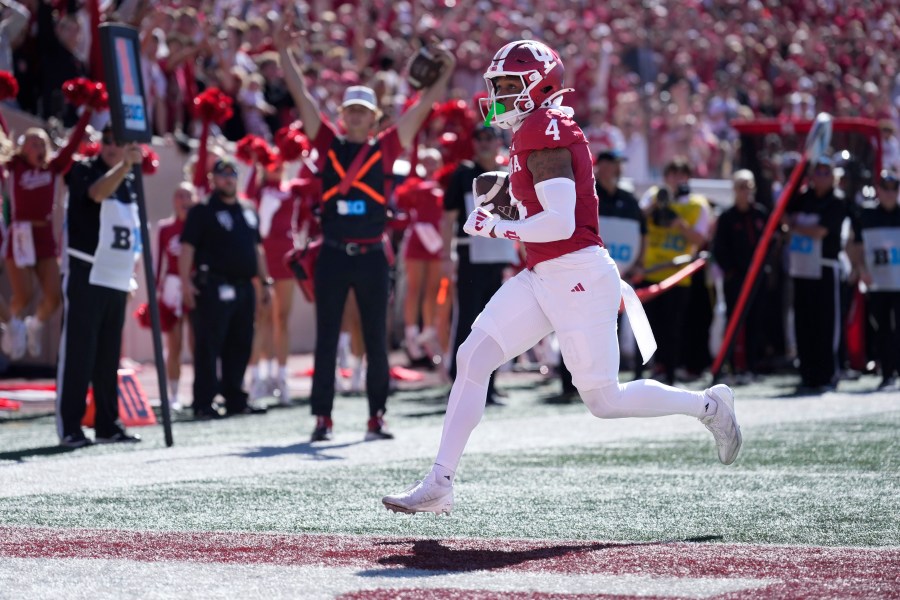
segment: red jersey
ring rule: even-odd
[[[181,236],[184,226],[184,221],[169,217],[158,222],[158,241],[157,278],[159,282],[163,275],[179,275],[178,261],[181,249]]]
[[[7,164],[9,175],[9,189],[11,193],[10,221],[39,221],[52,222],[54,201],[56,194],[58,176],[66,173],[71,166],[75,152],[83,136],[85,126],[73,131],[68,143],[49,162],[46,167],[33,167],[20,155],[14,155]]]
[[[514,133],[510,150],[510,187],[512,195],[524,205],[526,218],[544,211],[535,191],[533,177],[528,169],[527,160],[532,152],[545,149],[566,148],[570,151],[576,187],[575,230],[570,238],[546,243],[525,242],[527,253],[526,267],[531,268],[541,262],[556,258],[583,248],[603,244],[599,234],[599,201],[596,195],[592,161],[586,138],[578,125],[562,111],[552,108],[542,108],[529,114]]]
[[[413,176],[396,189],[396,193],[399,207],[410,213],[410,221],[414,223],[429,223],[439,228],[443,214],[443,191],[436,181],[425,181]]]
[[[292,240],[297,207],[297,198],[292,192],[289,186],[266,184],[260,188],[255,200],[260,219],[260,233],[264,243],[287,240]]]

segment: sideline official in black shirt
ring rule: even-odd
[[[842,191],[836,189],[832,159],[823,155],[812,165],[807,187],[796,197],[792,199],[787,209],[791,238],[789,250],[789,269],[793,282],[795,330],[801,378],[800,393],[820,393],[835,389],[838,379],[838,350],[840,338],[839,253],[841,249],[841,231],[843,222],[848,214]]]
[[[66,176],[69,193],[66,224],[66,252],[67,268],[63,279],[64,313],[57,372],[58,411],[57,427],[62,447],[77,448],[92,444],[80,427],[85,412],[88,387],[92,384],[95,409],[95,442],[100,443],[137,442],[140,437],[126,433],[118,418],[118,368],[126,305],[135,263],[139,252],[139,224],[132,166],[142,161],[141,149],[136,144],[122,145],[114,139],[111,127],[103,130],[101,150],[98,156],[75,164]]]
[[[237,169],[235,163],[221,158],[212,169],[212,192],[207,202],[193,206],[187,216],[181,238],[181,253],[179,257],[179,271],[184,292],[184,303],[189,310],[195,338],[193,400],[195,418],[202,420],[218,418],[220,414],[213,407],[213,398],[220,392],[225,400],[226,415],[262,413],[265,409],[248,405],[247,394],[241,387],[251,352],[254,332],[255,294],[252,279],[259,275],[264,283],[263,301],[267,302],[271,281],[266,270],[256,214],[251,207],[241,204],[237,198]],[[221,359],[221,384],[217,375],[217,363]]]

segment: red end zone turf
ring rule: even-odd
[[[502,580],[503,574],[521,574],[516,578],[546,577],[581,585],[621,578],[665,579],[701,582],[733,582],[739,587],[724,594],[698,594],[691,597],[741,598],[900,598],[900,549],[758,545],[725,543],[667,542],[626,543],[618,542],[454,539],[442,540],[374,537],[198,532],[164,532],[0,527],[0,556],[18,559],[97,559],[145,562],[207,563],[350,569],[361,583],[358,591],[346,590],[339,598],[479,598],[498,597],[495,584],[486,589],[454,589],[453,580],[461,574],[484,575],[485,582]],[[579,598],[581,593],[558,593],[545,590],[523,591],[518,584],[511,597],[528,598]],[[369,577],[397,577],[396,588],[373,589],[362,583]],[[427,589],[417,589],[416,580],[432,571]],[[583,591],[595,597],[604,595],[604,589],[590,588]],[[446,587],[434,585],[442,574],[449,574]],[[645,597],[684,597],[677,592],[672,595],[638,595]]]

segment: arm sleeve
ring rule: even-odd
[[[317,150],[317,159],[315,165],[319,173],[321,173],[327,159],[327,154],[332,142],[336,136],[334,127],[328,119],[324,115],[320,115],[321,119],[321,125],[315,138],[312,142],[312,146]]]
[[[540,243],[567,239],[571,237],[575,229],[576,188],[573,180],[565,178],[554,178],[535,184],[535,191],[544,210],[534,216],[518,221],[502,221],[495,226],[494,236]]]
[[[385,174],[393,174],[393,164],[403,151],[398,132],[396,126],[392,126],[379,134],[377,139],[382,153],[382,162]]]
[[[91,118],[93,112],[90,107],[86,107],[76,125],[73,129],[65,145],[51,160],[48,165],[50,170],[58,175],[67,172],[72,166],[74,155],[84,138],[87,126]]]

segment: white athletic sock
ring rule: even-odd
[[[268,359],[268,368],[267,377],[270,379],[274,378],[279,371],[279,367],[277,359]]]
[[[602,418],[653,417],[681,414],[701,418],[708,415],[707,410],[714,410],[714,401],[703,392],[693,392],[670,386],[651,380],[639,380],[624,384],[611,383],[603,387],[580,392],[581,397],[593,415]]]
[[[175,379],[169,379],[167,382],[169,394],[171,398],[171,396],[175,396],[177,393],[179,384],[179,380]]]
[[[452,485],[455,477],[455,473],[453,470],[436,463],[432,466],[432,471],[435,472],[436,480],[443,485]]]
[[[482,417],[485,409],[487,391],[490,374],[503,362],[504,354],[498,343],[479,328],[474,328],[460,348],[457,355],[457,376],[451,389],[440,445],[435,463],[452,472],[456,471],[467,441]]]
[[[287,378],[286,365],[279,365],[278,370],[278,377],[279,381],[286,381]]]
[[[260,380],[260,367],[258,363],[251,366],[251,380],[254,382]]]

